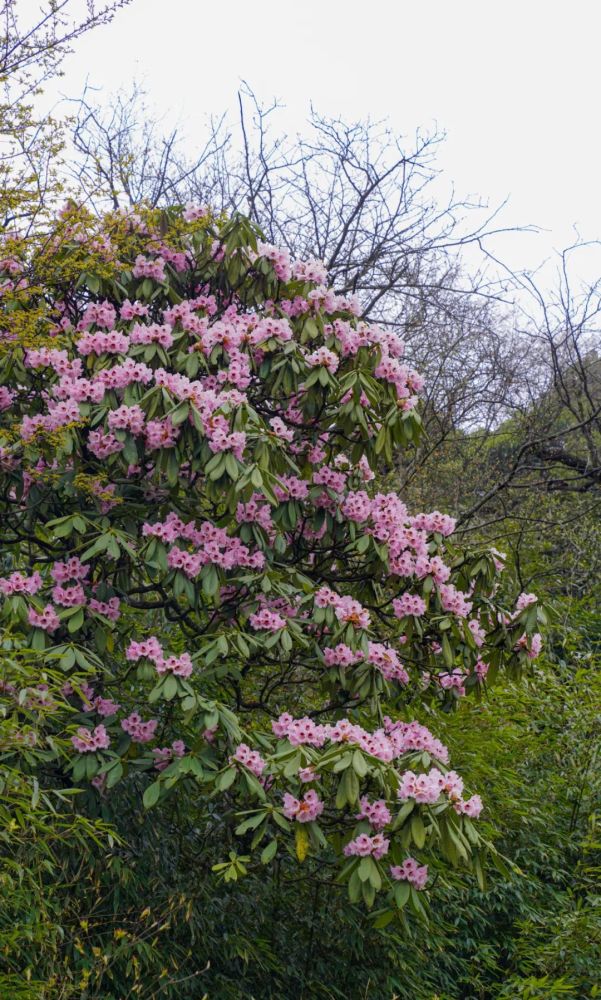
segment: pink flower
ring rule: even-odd
[[[124,429],[128,430],[135,435],[140,434],[144,428],[145,420],[145,415],[141,408],[137,405],[129,406],[123,405],[118,408],[109,412],[108,417],[108,423],[111,430],[118,429]]]
[[[387,680],[394,680],[402,684],[407,684],[409,681],[409,675],[399,660],[396,651],[390,647],[383,644],[376,643],[369,641],[368,661],[376,666]]]
[[[155,718],[144,723],[139,713],[134,711],[125,719],[121,720],[121,726],[124,731],[129,734],[134,743],[145,743],[150,741],[154,736],[158,722]]]
[[[91,431],[88,437],[88,448],[94,456],[101,460],[121,451],[124,447],[125,443],[120,441],[111,433],[105,433],[100,430],[95,431]]]
[[[411,771],[404,772],[401,776],[401,780],[397,792],[398,796],[402,801],[413,797],[417,803],[432,804],[436,803],[444,787],[444,775],[436,768],[432,768],[429,773],[416,775]]]
[[[0,592],[6,596],[10,596],[17,593],[25,593],[31,595],[35,594],[43,587],[43,581],[39,572],[35,571],[31,576],[27,577],[19,572],[15,572],[6,578],[0,578]]]
[[[102,698],[101,696],[97,696],[93,702],[93,706],[98,714],[104,717],[108,717],[117,713],[121,706],[117,703],[108,698]]]
[[[379,833],[372,836],[362,833],[345,845],[343,852],[345,856],[373,856],[375,860],[379,860],[388,852],[390,841]]]
[[[291,274],[291,269],[289,252],[285,249],[281,249],[271,245],[259,242],[257,246],[258,256],[264,257],[272,262],[277,277],[282,281],[286,282],[290,280]]]
[[[252,750],[245,744],[243,743],[238,746],[234,755],[230,760],[240,762],[251,771],[256,776],[260,778],[267,765],[265,761],[258,752]]]
[[[338,368],[340,359],[334,352],[325,347],[321,347],[312,353],[306,356],[306,362],[311,367],[317,367],[324,366],[333,375]]]
[[[112,621],[117,621],[120,617],[120,600],[116,596],[110,598],[105,602],[92,598],[89,603],[89,608],[90,610],[102,615]]]
[[[172,655],[166,658],[162,658],[155,660],[155,664],[157,673],[162,674],[170,672],[177,676],[184,678],[188,678],[193,672],[193,667],[191,658],[188,653],[183,653],[178,657]]]
[[[469,800],[465,801],[459,800],[454,803],[454,808],[458,813],[467,815],[468,817],[478,819],[483,808],[483,804],[479,795],[473,795]]]
[[[542,649],[542,636],[538,633],[528,636],[525,632],[518,641],[515,648],[518,651],[525,650],[529,659],[536,659]]]
[[[180,433],[179,428],[173,426],[170,418],[167,417],[162,420],[150,420],[146,425],[145,431],[146,443],[149,450],[174,447],[179,437]]]
[[[82,726],[77,729],[77,734],[72,737],[73,746],[81,753],[90,752],[94,752],[101,749],[107,749],[110,745],[110,739],[103,724],[99,725],[92,730]]]
[[[254,613],[249,616],[249,621],[252,627],[256,630],[265,630],[274,632],[286,627],[286,621],[282,616],[263,607],[258,612]]]
[[[535,603],[537,603],[538,599],[537,595],[533,593],[528,593],[522,592],[517,599],[516,604],[516,613],[519,613],[527,607]]]
[[[202,206],[196,205],[190,202],[186,204],[186,206],[183,216],[185,222],[192,222],[209,217],[210,212],[208,206]]]
[[[307,783],[320,780],[320,775],[315,772],[315,768],[310,765],[306,767],[299,768],[298,774],[299,780],[303,783]]]
[[[425,613],[426,609],[426,604],[423,598],[418,595],[408,593],[404,593],[400,598],[394,599],[392,603],[395,616],[401,618],[409,615],[419,617]]]
[[[329,648],[324,650],[324,658],[326,666],[330,667],[335,666],[350,666],[355,664],[363,659],[363,654],[360,652],[356,652],[341,642],[333,649]]]
[[[64,587],[58,584],[52,589],[52,597],[55,603],[68,607],[72,607],[86,604],[86,596],[83,588],[80,584],[76,584],[69,587]]]
[[[382,828],[391,822],[392,816],[384,800],[377,800],[372,803],[370,803],[367,797],[363,796],[360,800],[361,812],[357,815],[357,819],[367,819],[374,828],[378,829]]]
[[[37,612],[32,606],[28,610],[28,621],[30,625],[51,633],[60,627],[60,620],[55,610],[51,604],[47,604],[42,612]]]
[[[296,799],[289,793],[285,793],[283,797],[284,804],[283,809],[284,815],[289,819],[294,819],[300,823],[305,823],[313,821],[322,814],[324,807],[323,803],[315,790],[311,789],[306,792],[301,800]]]
[[[162,771],[177,757],[182,757],[185,753],[185,743],[181,740],[175,740],[171,747],[159,748],[154,748],[152,752],[155,758],[155,766],[157,770]]]
[[[90,571],[90,566],[83,563],[75,556],[69,559],[65,562],[55,562],[52,567],[50,572],[53,579],[58,583],[64,583],[70,580],[80,581],[85,580]]]
[[[163,258],[159,257],[154,260],[149,259],[139,254],[136,258],[132,274],[137,278],[149,278],[162,283],[165,279],[165,273],[164,268],[165,262]]]
[[[390,873],[393,879],[409,881],[417,890],[423,890],[427,881],[428,875],[428,866],[419,866],[418,862],[412,858],[408,858],[399,866],[391,866]]]
[[[159,641],[155,636],[151,636],[147,639],[139,642],[132,639],[126,653],[126,658],[131,661],[135,662],[141,658],[147,658],[156,663],[163,659],[163,651]]]

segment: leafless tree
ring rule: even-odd
[[[17,0],[0,0],[0,84],[2,91],[0,102],[0,219],[5,228],[18,226],[21,230],[30,228],[41,215],[59,186],[55,170],[57,157],[63,145],[63,136],[60,123],[49,116],[40,121],[31,109],[33,96],[44,82],[60,73],[61,62],[72,49],[73,43],[89,30],[109,22],[117,11],[131,0],[112,0],[98,4],[91,0],[52,0],[40,6],[37,15],[28,21],[21,18],[22,9]]]
[[[22,100],[48,78],[57,74],[64,59],[72,50],[73,43],[90,30],[111,20],[117,11],[128,4],[131,0],[114,0],[98,3],[93,0],[51,0],[40,4],[37,15],[27,23],[22,20],[19,0],[3,0],[0,4],[0,80],[20,85],[18,99]]]

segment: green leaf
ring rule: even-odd
[[[230,787],[234,782],[238,773],[236,768],[232,767],[219,774],[215,782],[215,785],[218,790],[223,791]]]
[[[277,840],[273,839],[270,843],[266,845],[261,854],[261,864],[268,864],[275,856],[277,852],[277,846],[278,848]]]
[[[107,789],[112,788],[120,780],[123,775],[123,767],[120,761],[119,761],[106,772],[106,785]],[[151,788],[154,786],[148,786]]]
[[[159,781],[155,781],[145,789],[143,797],[143,805],[147,810],[153,807],[158,802],[161,791],[161,785]]]
[[[368,771],[368,766],[363,755],[360,750],[355,750],[353,754],[352,761],[354,771],[360,778],[365,777]]]
[[[389,910],[382,911],[373,922],[373,927],[376,929],[381,929],[387,926],[393,920],[395,915],[393,910]]]
[[[414,842],[418,848],[422,848],[425,844],[426,834],[425,828],[421,817],[419,814],[415,814],[412,818],[411,823],[411,834]]]
[[[408,881],[404,880],[397,883],[394,888],[393,893],[397,907],[402,908],[408,901],[410,893],[410,885]]]
[[[73,633],[79,630],[83,624],[84,620],[84,614],[83,609],[80,608],[73,616],[71,616],[68,622],[68,629],[69,633]]]
[[[169,674],[165,679],[163,685],[163,697],[168,701],[172,700],[175,696],[177,694],[178,686],[177,678],[173,674]]]

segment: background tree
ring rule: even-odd
[[[49,116],[39,119],[32,106],[44,83],[60,74],[62,62],[72,49],[73,44],[85,33],[110,21],[118,10],[126,5],[130,0],[113,0],[99,4],[91,0],[55,0],[39,6],[39,11],[33,19],[25,19],[17,0],[3,0],[0,4],[0,84],[2,88],[2,99],[0,103],[0,131],[4,139],[0,156],[0,219],[4,229],[18,228],[21,233],[53,204],[63,187],[57,160],[64,146],[64,134],[60,121]]]

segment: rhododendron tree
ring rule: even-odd
[[[61,696],[71,707],[69,726],[59,731],[73,746],[68,779],[105,803],[118,782],[144,783],[143,804],[150,810],[187,782],[213,815],[218,802],[241,850],[214,867],[218,876],[233,881],[252,865],[271,865],[278,852],[324,860],[328,877],[346,882],[351,900],[381,905],[383,924],[409,901],[418,915],[430,865],[466,865],[482,879],[481,799],[451,767],[450,752],[420,720],[424,709],[451,708],[463,695],[478,695],[500,668],[518,674],[538,654],[544,612],[533,594],[514,595],[501,582],[504,558],[493,550],[466,551],[453,539],[454,520],[445,513],[410,511],[393,489],[395,452],[418,441],[420,375],[405,363],[399,333],[361,321],[359,301],[331,290],[321,261],[291,261],[287,252],[266,244],[245,218],[217,219],[203,206],[110,214],[99,220],[70,204],[35,245],[7,237],[0,266],[4,311],[0,368],[0,465],[4,567],[0,581],[3,625],[16,648],[38,651],[41,674],[50,659],[65,673]],[[8,678],[6,692],[19,713],[19,699]]]

